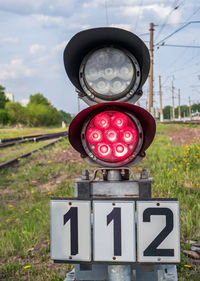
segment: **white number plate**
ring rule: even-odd
[[[176,263],[180,262],[180,244],[179,221],[179,205],[178,201],[168,200],[147,200],[141,201],[119,200],[96,200],[92,201],[93,213],[91,211],[91,201],[87,200],[71,200],[51,199],[51,259],[59,261],[112,262],[130,262],[153,263]],[[92,240],[93,242],[93,253],[91,251]],[[93,227],[93,237],[91,237],[91,230]],[[93,221],[90,220],[93,215]]]
[[[180,262],[180,250],[179,217],[179,205],[177,201],[138,201],[137,204],[138,219],[137,238],[137,250],[138,262],[169,263],[169,262],[173,263]]]
[[[135,252],[136,252],[135,247],[135,202],[102,201],[93,201],[94,219],[94,261],[111,261],[132,262],[136,261]]]
[[[90,222],[91,214],[91,201],[71,200],[58,200],[54,199],[56,200],[51,200],[51,204],[50,208],[51,212],[51,259],[55,260],[84,261],[91,261],[91,220]]]

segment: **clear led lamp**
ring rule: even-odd
[[[139,86],[141,79],[140,67],[135,57],[131,53],[126,50],[110,47],[105,47],[100,49],[91,51],[83,60],[80,67],[79,76],[80,83],[83,89],[86,94],[90,99],[94,99],[98,102],[106,101],[110,100],[111,101],[125,101],[129,99],[135,93]]]

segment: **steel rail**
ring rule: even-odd
[[[17,163],[23,158],[25,158],[36,152],[40,150],[48,147],[62,140],[62,139],[68,137],[66,136],[60,136],[60,137],[53,141],[38,148],[26,153],[20,155],[14,158],[2,163],[0,163],[0,171],[4,168],[10,166],[15,163]]]
[[[14,138],[4,139],[0,139],[0,148],[8,147],[11,146],[27,142],[31,142],[32,141],[37,142],[43,140],[51,139],[56,138],[62,136],[68,136],[68,131],[63,131],[65,132],[53,133],[41,135],[26,136],[22,137]]]

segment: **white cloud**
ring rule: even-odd
[[[44,45],[34,44],[30,46],[29,50],[31,55],[34,55],[44,50],[45,48],[45,46]]]
[[[37,15],[33,15],[33,19],[37,21],[42,24],[42,25],[46,27],[55,26],[59,25],[64,22],[64,21],[63,17],[48,16],[43,14],[35,14]]]
[[[9,64],[4,64],[0,65],[0,79],[5,80],[10,79],[14,79],[19,78],[28,77],[32,76],[33,72],[33,70],[29,68],[29,67],[25,65],[22,59],[12,59]]]
[[[14,43],[17,43],[18,42],[18,38],[16,37],[5,37],[0,40],[2,43],[9,43],[7,44],[12,43],[10,44]]]
[[[151,13],[151,15],[153,15],[158,19],[163,20],[167,18],[169,15],[168,23],[174,24],[179,22],[181,17],[181,12],[180,12],[177,10],[172,12],[172,7],[170,6],[165,6],[164,4],[158,5],[160,4],[155,4],[151,5],[141,6],[131,7],[133,6],[128,7],[124,7],[120,9],[119,13],[124,16],[128,16],[132,17],[138,15],[139,12],[140,16],[141,17],[145,18],[145,14],[147,13]],[[171,12],[171,16],[170,14]]]
[[[132,29],[132,25],[130,24],[111,24],[110,27],[114,27],[124,29],[130,31]]]
[[[60,52],[60,51],[64,51],[64,49],[68,43],[70,41],[66,40],[56,45],[53,49],[53,51]]]

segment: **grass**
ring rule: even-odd
[[[29,142],[16,145],[5,148],[0,148],[0,163],[2,163],[12,159],[18,156],[26,153],[36,149],[53,141],[51,140],[44,140],[46,141],[41,141],[36,143],[32,142]]]
[[[1,201],[0,210],[0,227],[1,231],[0,244],[0,279],[5,280],[64,280],[66,273],[71,267],[67,265],[54,264],[50,259],[49,248],[49,202],[51,196],[60,197],[67,197],[73,195],[74,179],[81,175],[82,170],[86,167],[91,170],[91,168],[81,163],[62,163],[58,161],[59,156],[62,151],[69,149],[69,144],[66,139],[49,148],[48,148],[20,161],[17,166],[11,167],[0,172],[0,186],[1,192],[0,197]],[[200,142],[181,147],[174,146],[170,140],[165,134],[169,130],[176,128],[176,126],[159,124],[156,137],[154,142],[148,150],[146,157],[134,170],[137,175],[143,167],[147,168],[150,176],[154,178],[152,189],[153,189],[153,197],[162,197],[167,198],[176,197],[179,199],[181,208],[181,242],[182,250],[190,248],[188,241],[200,238],[199,234],[200,224],[199,220],[200,214],[200,177],[199,173],[200,163]],[[182,258],[181,262],[178,266],[179,276],[179,281],[198,281],[198,268],[191,263],[191,261],[182,254]]]
[[[27,127],[17,128],[13,127],[15,128],[0,128],[0,139],[6,138],[10,138],[26,136],[33,135],[43,134],[54,133],[63,131],[67,130],[60,127],[51,127],[53,128],[46,127],[48,128],[44,127],[32,128]]]

